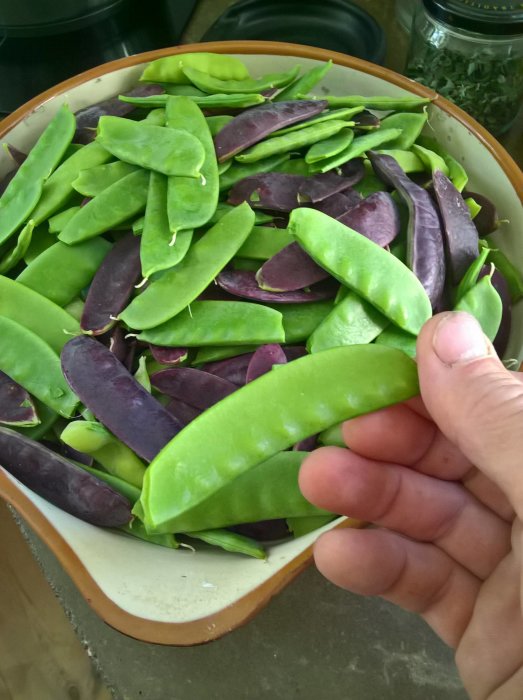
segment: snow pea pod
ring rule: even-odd
[[[415,358],[416,352],[416,336],[410,334],[396,327],[391,324],[381,332],[379,336],[376,338],[375,343],[379,345],[384,345],[395,348],[402,351],[410,357]]]
[[[81,334],[80,327],[78,322],[68,313],[45,297],[20,283],[4,276],[0,276],[0,316],[5,317],[20,324],[38,336],[53,349],[56,353],[60,352],[65,343],[69,340],[71,335]]]
[[[336,423],[405,400],[418,392],[415,364],[402,353],[389,348],[367,345],[336,348],[298,359],[263,375],[204,412],[175,437],[156,457],[147,470],[139,506],[147,528],[154,532],[172,532],[182,519],[189,519],[194,508],[208,512],[205,506],[225,488],[258,464],[308,436],[319,432]]]
[[[456,188],[461,192],[465,187],[468,181],[468,176],[463,166],[452,156],[433,138],[421,134],[417,141],[418,144],[436,153],[443,158],[448,168],[448,176],[451,180]]]
[[[83,171],[100,166],[112,158],[111,154],[95,141],[82,147],[63,162],[52,174],[44,184],[41,197],[36,208],[32,213],[32,218],[37,226],[61,209],[74,192],[73,182]],[[93,196],[87,194],[84,196]]]
[[[110,186],[127,175],[138,170],[139,166],[121,161],[117,161],[112,163],[102,164],[82,170],[72,183],[73,188],[79,193],[85,197],[95,197]],[[96,145],[101,148],[95,141],[90,146]],[[111,156],[107,151],[109,158]]]
[[[374,109],[382,111],[397,110],[406,111],[415,109],[431,102],[431,98],[423,98],[415,96],[396,97],[380,96],[373,96],[373,97],[353,95],[347,96],[338,96],[328,95],[322,98],[306,95],[300,95],[300,98],[307,99],[326,99],[330,108],[336,108],[362,106],[368,109]]]
[[[239,257],[261,260],[267,260],[291,243],[292,239],[286,229],[280,229],[263,226],[254,226],[247,239],[239,249],[237,253]]]
[[[144,330],[138,335],[138,340],[162,346],[174,346],[183,344],[188,347],[199,347],[205,345],[228,345],[282,343],[285,339],[281,313],[270,308],[249,302],[219,301],[197,301],[168,321],[155,327]]]
[[[285,101],[298,99],[299,95],[308,93],[314,88],[316,84],[320,82],[332,67],[332,59],[322,64],[313,68],[306,72],[276,95],[273,101]]]
[[[232,109],[252,107],[263,103],[267,100],[262,94],[217,94],[215,95],[207,95],[203,97],[197,96],[189,96],[195,103],[203,109]],[[162,94],[149,97],[137,97],[120,95],[119,99],[125,102],[141,107],[160,108],[166,105],[169,95],[165,94]]]
[[[498,249],[494,241],[487,239],[481,239],[480,244],[481,248],[489,247],[488,262],[492,262],[504,277],[508,284],[513,304],[523,297],[523,276],[521,272],[509,259],[502,251]]]
[[[2,275],[7,273],[23,259],[28,249],[32,239],[33,230],[35,225],[33,220],[30,220],[24,227],[19,234],[15,247],[10,250],[4,257],[0,259],[0,274]]]
[[[24,255],[24,261],[27,265],[34,260],[38,255],[56,242],[56,237],[49,232],[45,224],[42,224],[33,230],[33,232],[29,246]]]
[[[154,124],[158,126],[165,126],[165,110],[162,108],[158,108],[150,111],[144,119],[149,123]]]
[[[70,246],[60,242],[56,243],[43,252],[19,274],[16,281],[46,297],[59,306],[64,306],[74,299],[84,287],[90,283],[103,259],[111,248],[111,244],[103,238],[97,238],[74,246]]]
[[[75,205],[56,214],[48,219],[48,232],[51,234],[57,234],[61,232],[76,213],[80,211],[81,207],[80,205]],[[53,243],[56,243],[56,236],[53,236]]]
[[[318,264],[326,269],[337,279],[365,299],[395,324],[407,331],[417,334],[423,324],[432,314],[430,302],[421,284],[414,274],[400,261],[372,241],[321,212],[306,208],[298,208],[291,213],[288,231]]]
[[[436,171],[440,171],[447,176],[449,175],[449,169],[444,159],[437,153],[418,144],[414,144],[412,147],[412,151],[416,154],[423,163],[427,171],[433,173]]]
[[[307,348],[310,353],[314,353],[334,347],[369,343],[377,337],[390,322],[371,305],[352,292],[349,292],[330,312],[315,329],[307,341]]]
[[[484,277],[464,294],[454,307],[455,310],[466,311],[475,317],[481,325],[483,331],[489,340],[493,341],[500,326],[502,314],[502,302],[499,294],[494,287],[492,283],[492,275],[495,269],[493,265],[491,274]]]
[[[344,120],[347,122],[347,126],[351,126],[353,124],[349,120],[364,109],[363,107],[356,107],[352,108],[342,108],[335,110],[324,111],[317,116],[279,130],[272,133],[272,136],[279,136],[311,126],[327,121],[335,119],[338,120]]]
[[[216,155],[211,134],[200,108],[187,97],[172,97],[167,101],[166,110],[166,127],[172,129],[184,130],[196,138],[203,148],[204,158],[201,168],[201,178],[196,180],[192,178],[171,176],[168,182],[167,205],[168,220],[170,229],[174,234],[181,229],[191,230],[205,225],[212,216],[217,206],[219,193],[219,179]]]
[[[252,163],[279,153],[288,153],[313,144],[336,134],[341,130],[347,128],[347,123],[342,120],[331,120],[287,134],[283,136],[269,138],[247,149],[241,153],[235,156],[236,160],[243,163]]]
[[[423,162],[414,152],[406,150],[392,148],[388,147],[387,149],[381,149],[377,150],[378,154],[387,155],[394,158],[398,164],[405,173],[416,172],[422,172],[425,170],[425,166]],[[386,144],[389,146],[392,144]]]
[[[152,61],[144,70],[140,79],[142,81],[151,82],[189,84],[190,82],[183,72],[184,67],[194,68],[214,77],[225,80],[243,80],[249,78],[248,70],[241,60],[233,56],[204,52],[171,55]]]
[[[165,272],[161,278],[153,282],[141,295],[137,296],[125,310],[120,314],[120,318],[130,327],[141,330],[155,327],[176,315],[195,299],[213,280],[234,255],[247,238],[254,224],[254,213],[247,204],[242,204],[223,216],[218,223],[206,232],[189,250],[181,262],[174,268]]]
[[[311,170],[314,172],[326,172],[362,155],[368,150],[384,144],[397,138],[401,133],[401,129],[380,129],[355,138],[347,148],[331,158],[326,159],[316,164],[311,164]]]
[[[60,435],[62,441],[74,449],[92,456],[109,473],[136,487],[141,488],[145,471],[145,465],[135,454],[132,450],[114,436],[102,425],[96,421],[77,420],[70,423],[66,426]]]
[[[257,346],[253,345],[231,346],[213,346],[205,346],[199,349],[192,363],[194,365],[198,365],[206,363],[219,361],[230,358],[239,357],[237,356],[248,354],[255,351]]]
[[[305,161],[309,164],[324,160],[324,159],[333,157],[337,155],[348,148],[354,139],[354,133],[349,127],[342,130],[330,137],[312,145],[308,150],[305,156]]]
[[[20,166],[0,198],[0,244],[7,240],[31,214],[37,205],[40,198],[45,180],[49,177],[60,161],[73,136],[75,127],[75,119],[68,107],[63,105],[47,126],[25,160]]]
[[[296,343],[305,341],[322,322],[327,317],[333,306],[332,300],[323,301],[299,304],[294,304],[278,305],[277,310],[283,315],[283,324],[285,335],[285,344]]]
[[[62,374],[58,356],[47,343],[34,333],[15,321],[0,315],[0,335],[2,339],[0,350],[0,369],[29,392],[59,414],[69,418],[75,410],[78,400],[69,387]]]
[[[106,189],[80,209],[68,222],[58,237],[62,242],[72,245],[99,235],[127,221],[144,210],[146,205],[149,181],[149,172],[141,169],[122,178]]]
[[[136,122],[122,117],[102,116],[99,121],[96,140],[112,154],[121,160],[169,175],[177,175],[196,178],[200,176],[200,169],[204,160],[204,150],[199,140],[184,130],[169,129],[142,121]]]
[[[253,163],[239,163],[232,161],[226,161],[232,163],[227,172],[220,177],[219,186],[220,191],[227,191],[235,184],[246,177],[261,173],[271,172],[276,169],[283,163],[289,160],[290,156],[287,152],[271,156],[265,159],[260,160]]]
[[[169,226],[167,211],[168,178],[160,173],[151,172],[147,202],[140,247],[140,254],[142,274],[144,278],[148,278],[156,272],[170,268],[179,262],[186,255],[192,240],[192,230],[182,231],[174,238]]]
[[[389,144],[389,148],[395,149],[406,150],[410,149],[420,135],[423,128],[427,122],[428,118],[428,114],[426,108],[421,112],[397,112],[386,117],[381,122],[381,128],[399,128],[403,131],[396,139]]]
[[[273,88],[285,87],[296,78],[300,70],[300,66],[297,65],[288,71],[279,73],[268,74],[258,79],[247,78],[242,80],[222,80],[200,70],[187,66],[182,66],[182,71],[191,83],[206,93],[211,95],[220,94],[239,94],[260,93]]]
[[[227,124],[235,118],[231,115],[217,115],[215,116],[210,116],[206,117],[206,121],[212,136],[214,136]]]
[[[183,533],[188,537],[200,540],[208,544],[219,547],[230,552],[244,554],[259,559],[265,559],[266,555],[265,551],[261,545],[253,539],[226,529],[211,529],[195,532],[189,532]]]

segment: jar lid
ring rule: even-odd
[[[434,17],[451,26],[479,33],[493,35],[514,35],[523,33],[523,5],[521,0],[505,0],[502,4],[498,1],[486,0],[423,0],[426,10]]]

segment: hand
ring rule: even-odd
[[[521,700],[523,696],[523,571],[523,375],[506,371],[476,321],[466,314],[450,312],[436,316],[425,325],[417,343],[417,358],[422,398],[346,422],[343,427],[344,438],[351,451],[328,446],[311,453],[301,468],[300,485],[305,496],[318,506],[372,523],[377,527],[364,529],[338,529],[321,535],[313,550],[317,567],[329,580],[355,593],[380,596],[422,616],[445,642],[456,649],[456,661],[464,685],[473,700]]]

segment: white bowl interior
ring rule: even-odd
[[[173,623],[187,622],[211,615],[229,606],[267,580],[301,553],[316,539],[318,531],[298,539],[270,546],[265,562],[210,549],[196,543],[197,553],[187,550],[172,550],[156,547],[124,535],[91,526],[54,507],[11,478],[73,549],[91,576],[105,594],[126,612],[149,620]],[[523,212],[518,196],[502,168],[484,145],[463,125],[437,107],[431,105],[428,133],[433,135],[463,164],[470,176],[469,187],[487,195],[497,204],[500,218],[509,220],[498,233],[499,245],[519,268],[523,270],[523,246],[521,242],[523,227]],[[27,150],[64,101],[75,110],[125,91],[136,83],[144,66],[134,66],[109,73],[72,89],[67,94],[51,99],[17,124],[5,139],[22,150]],[[318,93],[377,95],[409,94],[402,89],[381,79],[353,69],[334,65]],[[241,55],[253,75],[285,70],[296,63],[296,59],[287,56]],[[514,324],[507,355],[522,360],[523,307],[520,303],[514,310]],[[0,176],[10,169],[9,158],[2,152],[0,156]],[[305,70],[319,63],[311,59],[298,59]],[[330,529],[335,523],[321,529]]]

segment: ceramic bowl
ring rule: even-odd
[[[311,560],[311,546],[318,533],[269,546],[267,562],[203,548],[196,552],[164,549],[86,524],[49,504],[0,469],[0,495],[14,507],[55,554],[93,609],[110,625],[126,634],[144,641],[175,645],[192,645],[215,639],[248,621],[279,591],[304,569]],[[147,61],[169,54],[201,50],[234,54],[244,60],[253,75],[286,70],[298,61],[305,70],[331,58],[335,64],[323,82],[319,94],[404,95],[410,93],[434,98],[429,110],[429,129],[453,156],[463,163],[470,176],[470,188],[486,193],[496,202],[501,218],[509,220],[499,234],[499,244],[517,266],[523,269],[523,214],[521,204],[523,193],[523,174],[507,153],[484,129],[456,107],[423,87],[386,69],[345,55],[309,47],[282,43],[237,41],[190,45],[133,56],[100,66],[62,83],[32,100],[0,123],[0,140],[9,142],[22,150],[27,150],[61,105],[66,101],[74,111],[124,91],[135,85]],[[523,337],[523,310],[521,306],[515,309],[513,332],[506,355],[520,359]],[[7,156],[0,153],[0,177],[9,167]],[[358,525],[355,521],[339,520],[327,527]]]

